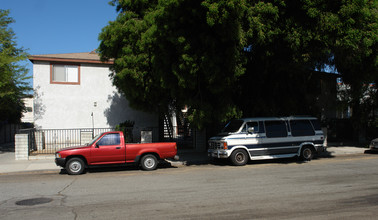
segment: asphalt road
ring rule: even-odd
[[[293,159],[286,160],[253,162],[243,167],[237,167],[221,164],[172,167],[167,166],[152,172],[143,171],[130,167],[119,169],[93,169],[83,175],[75,176],[54,172],[0,175],[0,219],[167,219],[331,219],[375,219],[378,214],[378,155],[369,155],[365,154],[333,158],[321,158],[305,163],[300,163]]]

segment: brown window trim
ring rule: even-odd
[[[74,85],[80,85],[81,79],[81,65],[78,63],[62,63],[52,62],[54,63],[50,63],[50,84],[57,84]],[[77,66],[78,68],[78,82],[54,82],[53,79],[53,66],[55,65],[68,65]]]

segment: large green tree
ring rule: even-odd
[[[27,54],[23,48],[18,48],[15,39],[15,34],[9,25],[15,21],[9,16],[9,10],[0,10],[0,122],[18,123],[25,108],[24,104],[21,99],[24,97],[26,92],[30,91],[30,87],[26,81],[24,81],[31,77],[26,76],[28,72],[24,65],[20,65],[20,61],[27,59]]]
[[[253,1],[239,0],[224,1],[206,0],[169,0],[151,1],[113,0],[112,4],[116,6],[119,13],[117,19],[104,28],[99,37],[101,41],[99,49],[102,59],[115,58],[113,79],[115,84],[126,96],[133,106],[147,110],[166,111],[169,106],[178,108],[187,105],[191,107],[189,114],[193,124],[200,127],[210,121],[220,121],[239,116],[298,114],[317,114],[315,95],[306,95],[319,88],[314,81],[315,70],[321,70],[333,65],[344,78],[358,79],[360,84],[377,76],[377,3],[373,0],[344,0],[340,1],[284,0]]]
[[[240,1],[224,1],[215,7],[207,1],[197,0],[186,1],[182,0],[175,1],[113,1],[117,6],[119,14],[116,20],[105,27],[99,37],[101,41],[99,49],[102,59],[115,58],[113,79],[114,83],[129,100],[131,105],[140,109],[159,112],[168,112],[168,108],[180,109],[185,105],[190,106],[189,115],[192,124],[200,128],[208,122],[237,116],[238,112],[232,100],[232,92],[239,76],[243,74],[242,60],[240,55],[243,49],[240,39],[242,34],[240,20],[243,13]]]

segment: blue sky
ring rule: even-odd
[[[31,55],[64,53],[89,52],[97,48],[99,44],[98,36],[102,28],[106,26],[108,22],[116,19],[117,14],[115,8],[107,3],[111,0],[1,0],[0,8],[5,10],[10,9],[10,15],[16,22],[10,25],[16,36],[16,41],[19,47],[23,47]],[[26,66],[30,69],[29,74],[32,74],[32,64],[28,61]]]

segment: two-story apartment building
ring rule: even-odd
[[[122,96],[112,84],[110,76],[111,70],[109,68],[113,61],[101,62],[99,56],[94,52],[86,53],[51,54],[43,55],[33,55],[28,58],[33,64],[34,114],[34,123],[36,128],[45,129],[99,128],[109,128],[127,120],[135,122],[133,134],[136,141],[140,141],[140,134],[142,130],[154,128],[158,128],[158,116],[135,110],[130,107],[127,100]]]

